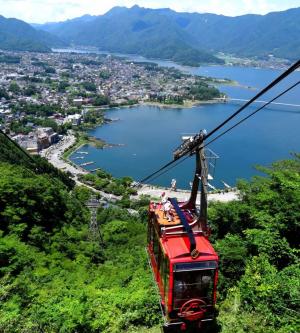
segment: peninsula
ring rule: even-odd
[[[96,54],[3,52],[0,58],[0,69],[2,85],[0,91],[0,127],[26,150],[34,154],[38,153],[61,140],[66,135],[68,130],[73,129],[80,144],[92,141],[97,145],[103,146],[103,142],[88,138],[84,133],[87,129],[111,120],[105,118],[104,111],[110,107],[130,106],[141,103],[151,103],[161,106],[180,106],[185,107],[209,101],[217,102],[226,96],[217,89],[218,84],[228,83],[233,84],[230,80],[208,78],[199,76],[189,75],[174,68],[161,67],[154,63],[144,62],[133,62],[127,59],[110,55]]]

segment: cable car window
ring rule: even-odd
[[[202,299],[207,305],[211,305],[213,302],[214,280],[216,269],[204,269],[204,268],[196,270],[192,268],[189,272],[185,266],[185,270],[179,271],[177,266],[177,271],[174,272],[174,284],[173,288],[174,300],[174,309],[178,309],[187,301],[195,298]],[[192,263],[190,264],[178,264],[181,265],[197,265],[203,263]]]
[[[213,269],[217,268],[217,262],[215,261],[201,261],[203,262],[189,263],[182,263],[174,265],[174,271],[189,271],[194,270],[209,269]]]
[[[159,242],[158,243],[158,255],[156,259],[157,263],[158,270],[160,273],[161,269],[162,257],[162,252]]]
[[[151,239],[153,243],[154,241],[154,240],[156,237],[155,228],[153,224],[151,222]]]

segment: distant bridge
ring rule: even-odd
[[[233,98],[228,97],[224,98],[215,98],[215,100],[225,103],[236,102],[245,103],[249,101],[250,100],[245,99]],[[281,106],[286,106],[295,108],[299,108],[300,110],[300,105],[298,104],[285,103],[277,102],[272,102],[269,104]],[[258,100],[257,100],[253,102],[255,103],[259,103],[264,104],[268,103],[268,101]]]

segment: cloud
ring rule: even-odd
[[[286,0],[284,1],[276,0],[181,0],[108,0],[19,0],[0,0],[0,13],[6,17],[15,17],[30,22],[35,22],[40,23],[50,21],[59,21],[80,16],[87,14],[98,15],[103,14],[115,6],[125,6],[130,7],[136,4],[149,8],[157,8],[168,7],[177,11],[198,12],[203,13],[208,12],[232,16],[242,15],[248,13],[254,13],[265,14],[271,11],[278,11],[300,6],[300,0]]]

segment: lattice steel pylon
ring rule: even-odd
[[[99,242],[103,245],[104,243],[100,229],[98,225],[97,218],[97,210],[100,205],[99,199],[98,201],[95,195],[94,197],[94,194],[86,204],[90,211],[90,226],[89,224],[90,232],[90,238],[93,240],[99,240]]]

